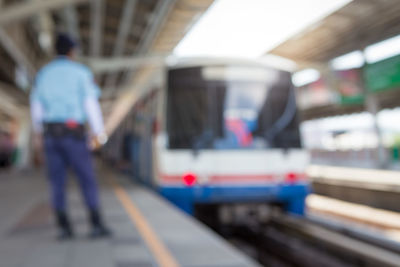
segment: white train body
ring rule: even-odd
[[[133,129],[132,154],[131,159],[134,176],[141,181],[152,186],[164,196],[189,213],[193,212],[193,205],[199,203],[254,202],[280,202],[286,205],[288,211],[300,214],[304,213],[304,199],[310,189],[304,172],[309,160],[309,155],[301,146],[298,123],[297,109],[289,72],[252,61],[214,60],[198,59],[179,63],[166,67],[163,77],[153,86],[154,90],[137,103],[131,113],[131,125],[125,129]]]

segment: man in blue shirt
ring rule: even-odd
[[[71,167],[77,175],[83,196],[88,210],[91,227],[90,237],[101,237],[110,235],[110,231],[104,224],[99,211],[99,201],[97,185],[87,141],[84,124],[88,120],[93,138],[91,143],[97,145],[105,143],[107,138],[104,131],[104,127],[98,100],[100,91],[94,81],[93,75],[89,69],[83,65],[73,61],[76,44],[68,35],[60,34],[57,38],[55,47],[58,57],[42,68],[37,74],[33,91],[31,97],[31,112],[36,145],[40,144],[43,135],[44,146],[51,189],[52,202],[60,232],[59,238],[64,239],[74,237],[73,229],[67,215],[65,190],[66,174],[66,168]]]

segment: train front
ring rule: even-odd
[[[195,204],[204,203],[222,204],[233,203],[278,203],[288,212],[304,215],[305,198],[309,191],[309,186],[305,173],[309,158],[308,153],[301,148],[296,102],[289,72],[253,64],[211,64],[209,65],[177,67],[169,70],[167,76],[165,124],[163,134],[156,137],[156,177],[161,194],[187,212],[192,213]]]

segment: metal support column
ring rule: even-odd
[[[371,93],[366,87],[363,81],[363,88],[365,96],[365,107],[366,111],[370,113],[373,117],[373,129],[377,138],[378,144],[376,152],[376,160],[379,168],[388,168],[388,158],[383,142],[382,134],[381,130],[379,126],[377,115],[381,108],[380,107],[379,102],[375,94]],[[363,50],[364,64],[364,68],[367,63],[365,53]]]
[[[32,153],[30,140],[31,138],[31,124],[29,114],[27,111],[24,115],[18,118],[18,133],[16,143],[18,154],[17,152],[17,157],[15,165],[17,169],[24,169],[30,167],[32,162],[31,163]]]

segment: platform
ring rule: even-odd
[[[307,173],[312,182],[313,189],[315,193],[347,201],[366,205],[378,208],[391,210],[399,212],[400,208],[398,204],[400,200],[400,171],[365,168],[348,167],[324,165],[311,165],[308,169]]]
[[[259,266],[257,264],[203,225],[165,201],[151,191],[133,184],[125,177],[109,170],[102,169],[100,183],[102,204],[106,220],[114,233],[113,238],[93,241],[86,238],[87,227],[86,216],[79,192],[74,184],[69,187],[69,209],[78,237],[71,241],[55,241],[56,232],[52,222],[52,215],[48,200],[46,179],[41,171],[5,173],[0,175],[0,210],[1,214],[0,227],[0,267],[11,267],[55,267],[60,266],[76,267],[89,266],[103,267],[187,266],[198,267],[216,266],[223,267]]]

